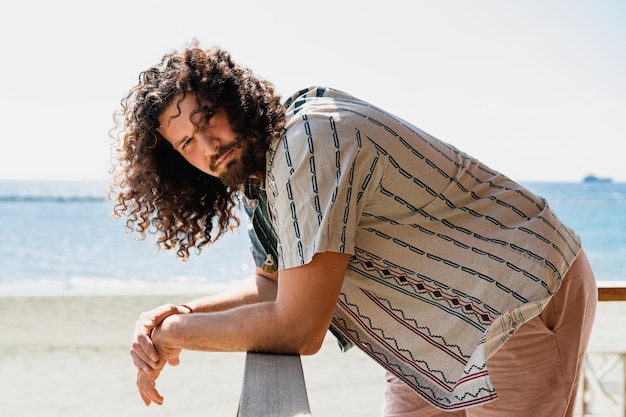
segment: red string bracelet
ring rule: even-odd
[[[188,309],[190,313],[193,313],[194,312],[192,308],[185,304],[180,304],[181,307],[184,307]]]

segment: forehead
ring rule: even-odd
[[[176,98],[165,110],[158,118],[160,126],[159,127],[160,130],[167,129],[175,125],[190,124],[190,116],[197,106],[195,94],[187,93],[183,100],[180,100],[182,96],[177,96]]]

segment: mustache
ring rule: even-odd
[[[218,152],[210,158],[209,162],[211,167],[215,167],[219,159],[232,150],[238,148],[242,146],[242,138],[239,136],[237,136],[234,141],[220,148]]]

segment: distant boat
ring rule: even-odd
[[[604,178],[598,177],[594,175],[589,175],[585,177],[584,176],[583,182],[586,183],[611,183],[613,179],[609,178]]]

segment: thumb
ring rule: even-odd
[[[174,366],[178,366],[180,363],[180,354],[181,350],[179,349],[177,349],[171,353],[170,356],[167,361],[169,365]]]

